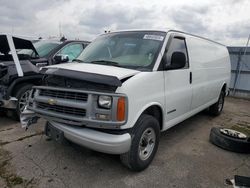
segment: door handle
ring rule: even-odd
[[[191,85],[192,83],[192,72],[190,72],[190,76],[189,81]]]

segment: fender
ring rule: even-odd
[[[161,103],[157,102],[151,102],[142,107],[141,109],[136,115],[134,119],[134,120],[131,121],[133,122],[132,125],[134,125],[139,118],[143,113],[145,110],[152,106],[156,106],[160,107],[160,108],[162,112],[162,122],[164,122],[165,116],[165,111]]]
[[[227,83],[225,82],[223,82],[222,86],[220,88],[219,93],[217,99],[218,101],[219,99],[221,90],[223,89],[224,85],[226,85],[225,91],[225,95],[227,95],[228,91],[227,92],[228,88]]]
[[[32,75],[18,78],[12,82],[10,86],[8,87],[7,91],[7,95],[6,95],[7,97],[11,96],[12,92],[16,85],[22,82],[26,82],[29,81],[33,82],[35,80],[40,80],[42,79],[44,75],[40,74],[36,75]]]

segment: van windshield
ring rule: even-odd
[[[86,63],[105,64],[106,65],[122,67],[126,68],[143,70],[148,71],[152,69],[158,56],[160,50],[162,46],[166,33],[162,32],[150,31],[132,31],[128,32],[122,32],[106,34],[99,37],[86,47],[84,51],[80,55],[77,59],[80,63],[80,61]]]

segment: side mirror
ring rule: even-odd
[[[166,70],[179,69],[185,67],[186,63],[186,57],[184,53],[182,52],[174,52],[171,57],[171,64],[166,66],[165,68]]]
[[[54,60],[56,64],[60,63],[64,63],[69,61],[69,59],[68,55],[65,55],[59,54],[55,56],[54,59]]]

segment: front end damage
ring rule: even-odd
[[[7,74],[7,67],[6,67],[2,65],[2,67],[0,64],[0,108],[15,109],[17,104],[17,99],[14,97],[9,96],[8,93],[8,87],[5,83],[4,78]]]
[[[45,75],[43,81],[45,86],[35,86],[30,93],[29,100],[27,105],[20,118],[22,127],[27,129],[31,125],[37,123],[38,119],[41,117],[47,120],[45,131],[46,135],[59,142],[65,138],[82,146],[98,151],[113,154],[121,154],[126,152],[129,150],[131,143],[131,135],[127,132],[114,131],[116,130],[120,130],[122,125],[126,123],[128,114],[127,110],[128,102],[126,95],[114,93],[118,87],[123,83],[116,77],[112,76],[73,71],[62,69],[55,69],[49,70],[49,67],[46,71],[43,70]],[[109,105],[102,103],[105,107],[101,107],[99,101],[101,95],[103,99],[110,97],[111,101]]]
[[[26,77],[18,77],[14,62],[10,61],[4,61],[0,63],[0,108],[11,109],[16,109],[18,101],[16,97],[12,95],[15,88],[15,86],[18,82],[23,80],[23,81],[30,76],[36,75],[34,76],[38,77],[39,69],[29,61],[27,60],[21,60],[20,62],[23,72]]]
[[[84,127],[104,129],[120,129],[120,127],[126,123],[127,119],[128,100],[126,96],[127,95],[115,93],[116,89],[122,85],[122,81],[115,76],[70,70],[66,69],[45,67],[41,71],[44,75],[43,82],[43,86],[34,86],[31,92],[25,109],[21,116],[21,122],[23,127],[27,127],[37,121],[38,117],[42,117],[51,122],[56,122],[69,125]],[[120,105],[124,105],[124,108],[118,109]],[[128,73],[125,68],[123,75]],[[110,102],[109,106],[104,104]],[[136,70],[134,74],[139,73]],[[121,115],[119,110],[122,110]],[[134,76],[130,74],[129,77]],[[102,104],[100,106],[100,99]],[[105,101],[107,99],[111,101]]]
[[[8,35],[9,34],[1,34],[0,37],[0,108],[12,109],[16,109],[17,104],[18,100],[14,97],[10,95],[10,90],[14,83],[16,78],[25,76],[24,75],[24,73],[28,73],[32,72],[37,73],[38,69],[29,61],[24,59],[28,57],[24,56],[23,55],[21,60],[19,60],[19,55],[17,54],[17,50],[24,49],[30,49],[34,51],[34,53],[38,55],[38,54],[31,41],[20,37]]]

